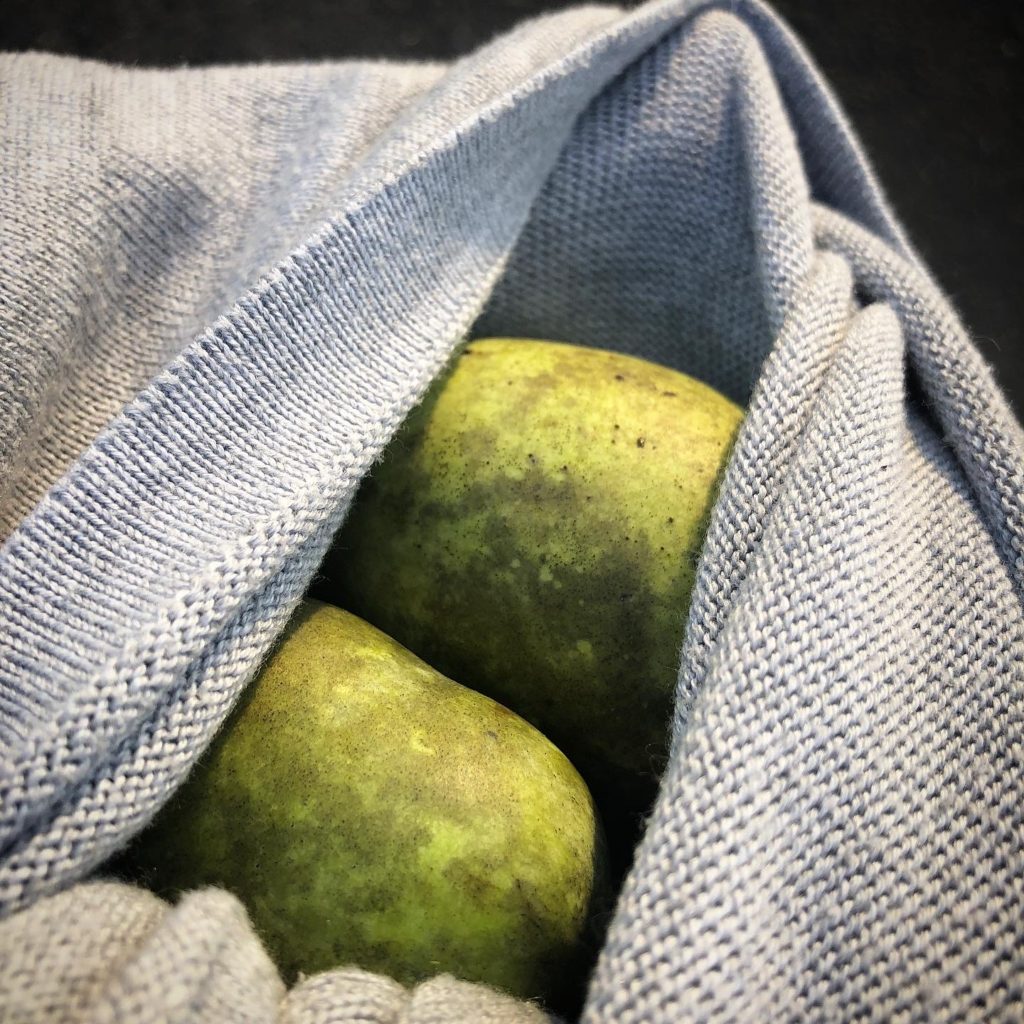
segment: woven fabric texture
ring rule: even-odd
[[[0,57],[0,653],[0,1006],[11,1020],[537,1021],[538,1008],[444,977],[409,992],[386,979],[343,968],[285,989],[232,896],[205,890],[170,908],[147,893],[88,878],[155,814],[204,749],[305,591],[365,472],[466,335],[540,336],[617,349],[693,373],[749,407],[710,525],[682,647],[670,764],[590,984],[585,1024],[702,1021],[1024,1021],[1024,435],[981,357],[893,215],[841,111],[798,41],[756,0],[658,0],[631,10],[586,5],[526,22],[456,63],[355,62],[145,71],[32,53]]]
[[[0,993],[6,995],[4,1019],[27,1024],[52,1024],[56,1021],[97,1024],[149,1021],[214,1021],[225,1024],[440,1024],[455,1019],[487,1024],[546,1024],[550,1019],[535,1005],[443,975],[420,984],[411,992],[387,978],[355,968],[327,971],[302,980],[287,991],[251,927],[240,903],[225,891],[210,889],[187,894],[174,909],[150,893],[124,884],[101,881],[85,883],[36,902],[29,910],[13,916],[4,926],[4,956],[0,963]]]

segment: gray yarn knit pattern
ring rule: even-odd
[[[210,889],[187,894],[173,910],[149,892],[113,882],[91,882],[40,900],[4,923],[5,957],[0,962],[0,991],[19,1024],[52,1024],[57,1021],[103,1024],[127,1021],[214,1021],[223,1024],[446,1024],[453,1019],[486,1024],[546,1024],[550,1020],[537,1006],[444,975],[422,983],[411,992],[387,978],[354,968],[327,971],[303,980],[287,991],[251,928],[241,904],[227,892]]]
[[[529,21],[454,64],[373,62],[145,71],[37,54],[0,57],[0,684],[0,1017],[21,1021],[540,1021],[538,1008],[446,977],[409,990],[344,965],[285,990],[236,900],[221,891],[196,892],[173,908],[138,890],[86,879],[154,814],[195,762],[302,596],[363,475],[464,336],[492,334],[557,338],[626,351],[697,375],[750,407],[710,527],[682,649],[671,762],[591,982],[584,1022],[1024,1021],[1024,435],[976,349],[896,222],[843,116],[800,45],[757,1],[660,0],[632,10],[585,6]]]

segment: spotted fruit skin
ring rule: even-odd
[[[591,786],[621,860],[627,860],[665,764],[674,687],[695,569],[717,486],[743,415],[739,407],[702,382],[662,366],[610,351],[529,339],[494,338],[470,342],[414,411],[363,483],[327,561],[322,592],[376,624],[444,673],[506,704],[539,728],[566,752]]]
[[[168,896],[204,885],[220,885],[237,894],[286,979],[351,963],[409,983],[444,972],[558,1005],[581,986],[591,953],[591,913],[604,879],[603,840],[588,789],[565,756],[533,727],[501,705],[444,677],[380,631],[344,610],[308,600],[210,748],[164,810],[121,860],[120,870]]]

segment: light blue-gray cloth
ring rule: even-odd
[[[659,0],[634,9],[586,5],[529,21],[453,64],[374,61],[144,70],[31,53],[0,57],[0,847],[0,1018],[19,1021],[531,1021],[539,1009],[443,977],[412,992],[344,967],[285,991],[233,896],[210,890],[172,909],[145,893],[89,877],[153,815],[193,765],[304,593],[364,474],[462,338],[490,334],[555,338],[625,351],[695,374],[749,407],[709,529],[682,649],[670,764],[590,984],[584,1023],[1024,1021],[1024,434],[969,337],[894,218],[846,120],[798,41],[756,1]]]

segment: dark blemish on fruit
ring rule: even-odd
[[[567,465],[564,465],[561,467],[561,471],[566,472],[568,471],[568,467]]]
[[[623,374],[615,374],[615,380],[619,381],[623,381],[625,379]]]
[[[645,447],[646,441],[644,437],[638,437],[636,441],[636,445],[639,449]]]
[[[674,523],[674,517],[670,516],[667,518],[667,522],[670,524]]]
[[[676,397],[677,393],[673,391],[666,391],[668,390],[662,392],[663,396],[670,397]]]
[[[537,463],[537,459],[534,453],[529,453],[528,458],[532,465]]]
[[[617,423],[614,424],[614,429],[617,430],[621,429],[620,428],[620,425]]]

